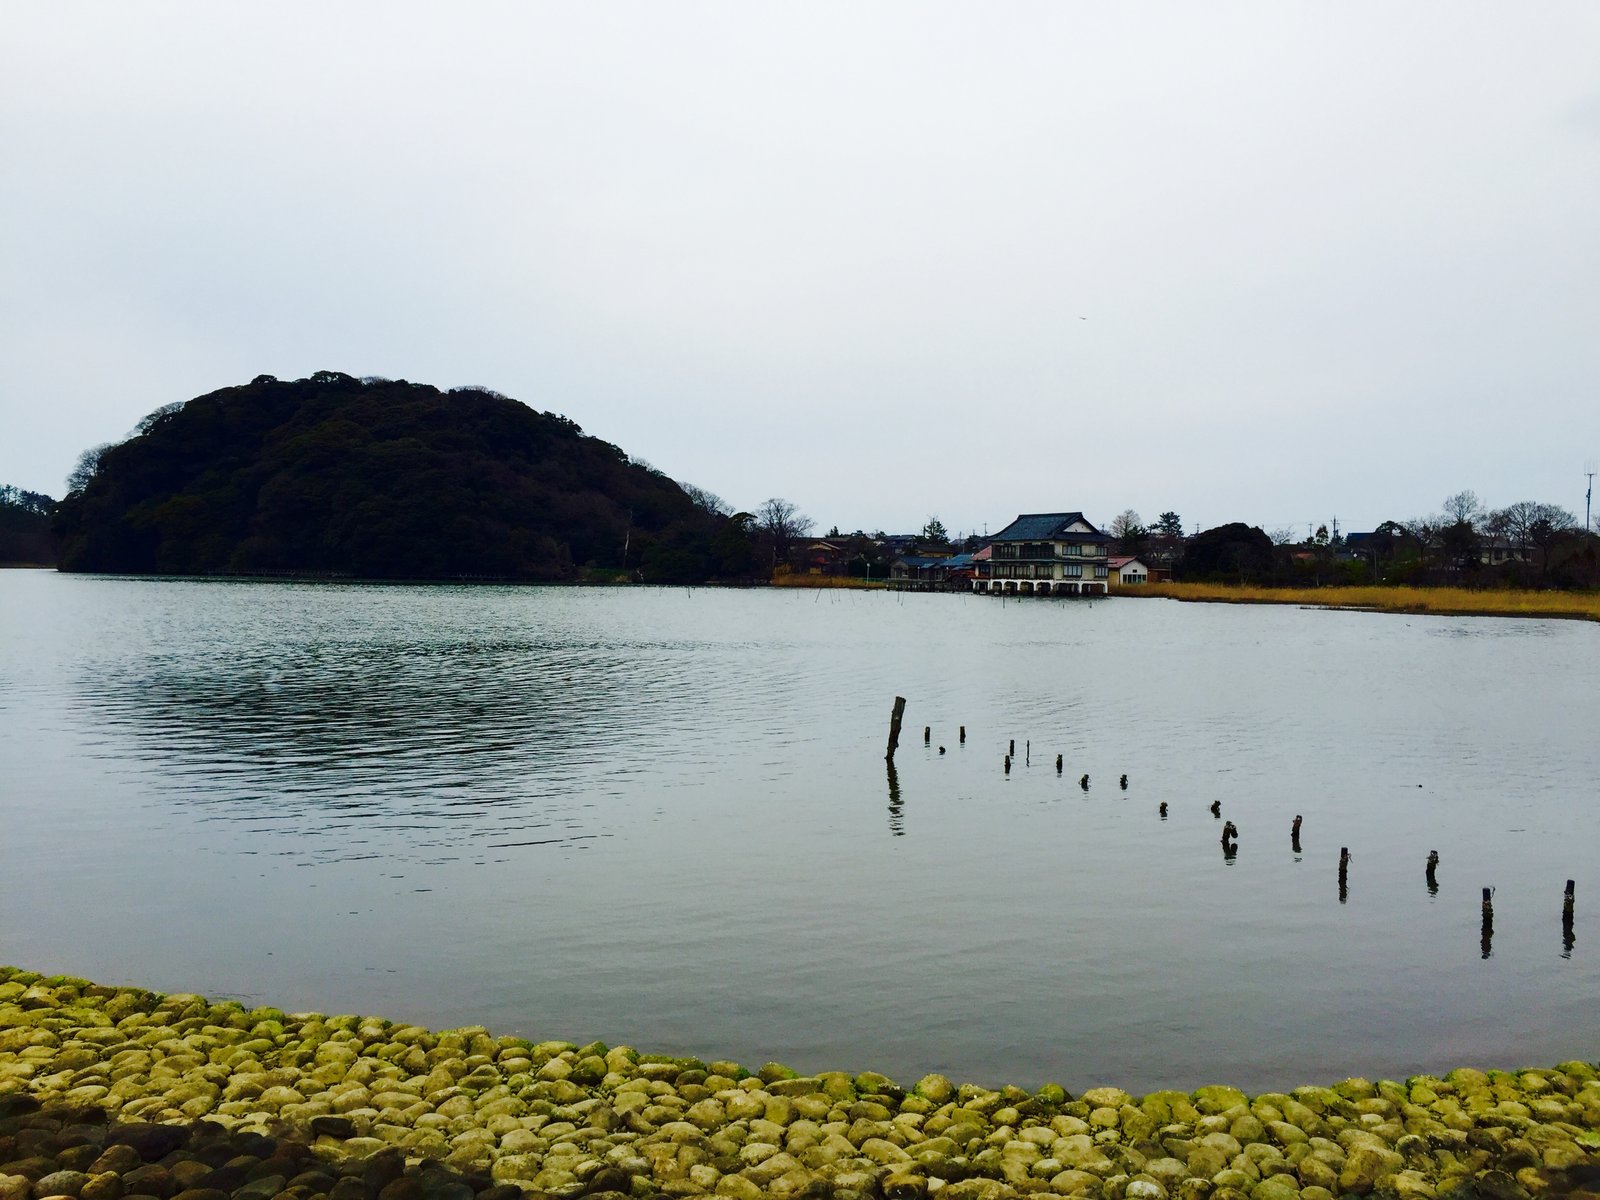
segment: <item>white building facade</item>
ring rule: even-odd
[[[1081,512],[1023,514],[990,540],[991,556],[987,569],[972,580],[975,591],[991,594],[1046,596],[1105,594],[1108,588],[1107,546],[1111,539],[1085,518]]]

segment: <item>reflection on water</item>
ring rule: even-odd
[[[1600,1038],[1600,962],[1578,950],[1577,914],[1565,908],[1561,948],[1550,945],[1548,903],[1509,884],[1591,871],[1600,819],[1588,796],[1597,765],[1583,717],[1596,629],[1572,622],[1478,621],[1134,602],[997,604],[980,597],[272,584],[97,579],[0,572],[0,879],[0,959],[112,980],[581,1041],[597,1038],[706,1057],[1030,1083],[1190,1086],[1220,1079],[1258,1088],[1482,1062],[1562,1061]],[[1480,927],[1480,956],[1469,953],[1475,889],[1426,873],[1427,897],[1415,891],[1415,864],[1431,845],[1451,855],[1452,878],[1505,880],[1498,931]],[[923,735],[883,768],[883,708],[898,694]],[[1291,821],[1291,854],[1243,854],[1218,832],[1281,831]],[[1300,813],[1324,848],[1302,863]],[[1339,844],[1337,904],[1324,888]]]
[[[886,761],[887,770],[889,827],[892,836],[903,836],[905,831],[902,813],[902,800],[898,774],[892,758]]]

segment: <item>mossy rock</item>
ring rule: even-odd
[[[1201,1113],[1207,1115],[1220,1114],[1232,1108],[1248,1105],[1248,1097],[1240,1089],[1219,1085],[1212,1085],[1199,1088],[1190,1097],[1196,1109]]]
[[[878,1072],[866,1071],[855,1076],[855,1088],[859,1095],[875,1094],[892,1096],[898,1099],[905,1094],[905,1090],[888,1077]]]

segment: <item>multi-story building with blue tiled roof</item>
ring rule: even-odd
[[[991,538],[992,556],[987,571],[973,580],[974,590],[999,594],[1052,596],[1057,595],[1103,594],[1108,590],[1107,550],[1110,539],[1079,512],[1020,514],[1012,523]]]

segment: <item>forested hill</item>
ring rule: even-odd
[[[582,568],[622,569],[649,581],[682,582],[737,575],[748,568],[749,546],[741,525],[695,504],[676,483],[557,415],[540,412],[485,388],[452,389],[324,372],[291,383],[266,376],[151,413],[128,441],[86,453],[54,518],[62,570],[129,573],[323,573],[376,578],[481,577],[553,581],[575,579]]]
[[[54,564],[55,556],[49,516],[55,503],[49,496],[6,485],[0,487],[0,566],[17,565],[39,566]]]

